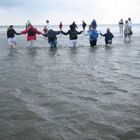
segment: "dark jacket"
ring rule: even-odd
[[[77,30],[73,29],[69,30],[67,31],[69,32],[65,32],[61,31],[62,34],[65,35],[69,35],[70,40],[76,40],[78,38],[77,35],[82,33],[82,31],[78,32]]]
[[[57,40],[57,36],[55,35],[58,35],[62,32],[58,31],[54,31],[51,29],[45,34],[43,34],[43,36],[48,37],[48,42],[54,41]]]
[[[87,25],[84,21],[83,21],[82,26],[84,30]]]
[[[100,35],[105,36],[105,43],[107,44],[111,44],[108,42],[113,40],[111,39],[114,38],[113,34],[110,32],[106,32],[108,33],[102,34]]]
[[[20,35],[20,33],[18,33],[12,28],[8,28],[7,33],[7,38],[11,38],[15,37],[15,33],[17,35]]]

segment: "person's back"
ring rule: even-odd
[[[30,41],[32,40],[36,40],[36,34],[35,29],[31,24],[27,29],[21,32],[22,34],[26,34],[27,32],[27,40]]]
[[[57,47],[57,36],[56,35],[60,34],[60,31],[55,31],[51,29],[47,32],[47,33],[42,36],[48,37],[48,43],[50,44],[51,48],[56,47]]]
[[[83,30],[85,28],[87,24],[83,21],[82,20],[82,24]]]
[[[70,40],[76,40],[78,38],[77,35],[77,31],[74,29],[67,31],[69,32],[69,36]]]
[[[132,28],[126,19],[125,23],[124,32],[124,41],[126,41],[127,36],[129,40],[130,42],[131,40],[131,36],[133,33],[132,32]]]
[[[129,21],[125,21],[124,34],[125,36],[129,35],[130,31],[131,31],[131,27],[128,22]]]
[[[90,35],[89,39],[91,47],[92,46],[96,46],[97,43],[98,33],[97,31],[94,27],[91,31],[90,29],[89,35]]]
[[[32,27],[34,26],[30,26],[28,32],[28,36],[35,36],[36,33],[34,28]]]
[[[59,28],[61,31],[63,26],[62,22],[60,22],[59,27]]]
[[[111,44],[112,44],[112,38],[114,38],[113,34],[111,33],[109,28],[107,28],[107,32],[104,34],[101,33],[101,35],[105,37],[105,41],[106,45]]]
[[[48,29],[52,29],[51,28],[49,20],[46,20],[46,24],[44,28],[45,28],[46,33],[50,30]]]
[[[16,47],[16,43],[15,34],[18,35],[20,35],[20,33],[18,33],[14,30],[13,25],[10,25],[7,30],[7,35],[8,43],[11,48],[15,48]]]
[[[90,40],[97,40],[98,36],[98,33],[96,29],[93,29],[90,33]]]
[[[83,20],[82,23],[83,32],[85,32],[85,29],[87,25]]]
[[[10,25],[7,30],[7,38],[11,38],[15,37],[15,33],[17,35],[20,35],[20,33],[17,33],[13,27],[13,25]]]
[[[128,24],[130,27],[131,29],[132,27],[132,23],[131,18],[128,18]]]
[[[75,47],[77,43],[78,36],[77,35],[82,33],[82,31],[78,32],[75,28],[74,26],[70,25],[70,30],[69,30],[66,32],[61,31],[62,34],[65,35],[69,35],[70,42],[70,46],[73,47]]]
[[[51,41],[53,41],[57,39],[55,31],[54,31],[51,29],[50,29],[47,34],[48,39],[49,43]]]
[[[78,32],[73,25],[70,25],[70,30],[67,31],[69,32],[62,32],[64,31],[60,32],[65,35],[69,35],[70,40],[77,40],[78,38],[78,36],[77,35],[82,33],[82,31]]]
[[[48,30],[47,29],[45,25],[43,30],[45,34],[46,34]]]
[[[97,27],[97,23],[95,19],[93,19],[93,21],[91,23],[92,27],[96,29]]]
[[[28,28],[21,32],[21,34],[27,34],[27,41],[31,41],[36,40],[36,34],[43,34],[41,32],[36,29],[36,28],[31,25],[28,27]]]
[[[30,25],[31,24],[30,20],[27,20],[25,27],[26,25],[26,30]]]
[[[12,28],[8,28],[7,33],[7,38],[10,38],[15,37],[15,30]]]
[[[76,26],[75,20],[71,25],[72,28],[74,29],[78,29],[77,24]]]
[[[106,33],[105,36],[105,41],[110,44],[112,43],[112,38],[114,37],[112,33],[110,31]],[[110,43],[108,42],[111,41]]]

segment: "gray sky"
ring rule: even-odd
[[[50,23],[53,24],[57,24],[61,21],[65,24],[69,24],[74,21],[76,21],[76,23],[81,23],[83,19],[85,22],[89,23],[91,22],[93,18],[95,18],[99,24],[116,23],[122,18],[124,19],[124,20],[131,16],[133,24],[134,23],[140,23],[140,0],[23,0],[0,0],[0,15],[1,19],[0,21],[0,25],[7,25],[11,24],[18,25],[24,25],[27,20],[31,20],[32,24],[45,24],[45,19],[49,19]]]

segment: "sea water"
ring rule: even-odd
[[[10,49],[7,44],[6,33],[7,27],[0,27],[0,140],[139,140],[140,138],[140,44],[140,25],[133,25],[133,34],[131,42],[124,42],[123,36],[119,35],[118,25],[101,25],[97,28],[104,33],[107,27],[109,27],[114,35],[113,43],[110,48],[106,48],[104,44],[104,37],[99,37],[96,48],[91,48],[89,44],[88,36],[81,34],[78,39],[78,46],[75,48],[69,48],[67,44],[69,40],[68,36],[58,35],[58,45],[57,49],[50,49],[46,39],[41,35],[37,37],[36,47],[29,48],[28,43],[26,40],[26,35],[17,36],[17,45],[16,49]],[[22,26],[14,27],[19,32],[25,28]],[[35,26],[41,30],[42,30],[43,26]],[[55,25],[54,29],[59,29]],[[68,30],[68,26],[63,30]],[[81,30],[80,26],[77,30]]]

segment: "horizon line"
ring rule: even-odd
[[[98,26],[105,25],[117,25],[119,24],[111,23],[107,23],[105,24],[97,24]],[[18,25],[11,24],[7,25],[0,25],[0,27],[11,26],[9,25],[20,26],[25,26],[25,24],[23,25]],[[47,24],[45,24],[32,24],[35,26],[43,26]],[[59,26],[59,24],[51,24],[51,26]],[[65,26],[69,26],[71,24],[62,24]],[[133,23],[131,24],[136,25],[140,24],[140,23]],[[79,26],[83,24],[77,24]],[[87,24],[87,26],[89,25],[91,24]]]

